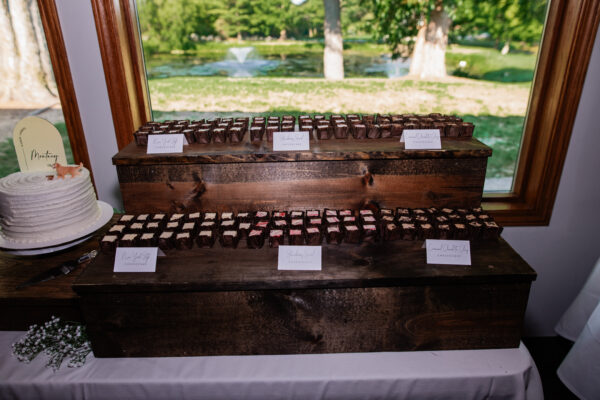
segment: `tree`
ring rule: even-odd
[[[337,80],[344,78],[343,53],[343,42],[341,29],[340,12],[340,0],[323,0],[325,12],[324,34],[325,36],[324,61],[324,75],[326,79]]]
[[[0,86],[0,100],[7,101],[15,100],[25,102],[33,102],[43,104],[53,103],[58,101],[55,83],[51,68],[49,55],[36,1],[32,0],[1,0],[0,5],[0,65],[0,75],[2,79]]]

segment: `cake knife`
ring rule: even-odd
[[[97,254],[97,250],[93,250],[89,252],[84,254],[76,260],[69,260],[58,266],[50,269],[39,274],[17,286],[16,289],[21,289],[43,282],[57,278],[61,276],[69,274],[83,263],[93,259]]]

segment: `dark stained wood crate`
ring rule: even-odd
[[[196,249],[172,252],[159,259],[156,273],[112,273],[114,257],[102,255],[79,276],[73,287],[81,298],[81,304],[96,357],[107,357],[320,353],[501,348],[518,346],[530,285],[537,275],[504,240],[472,243],[472,266],[426,265],[422,242],[397,241],[389,243],[354,245],[323,245],[323,271],[277,271],[277,249],[264,248],[259,250],[239,249]]]
[[[252,144],[247,141],[237,144],[185,145],[183,154],[147,155],[146,148],[132,143],[112,158],[117,169],[125,210],[129,213],[158,212],[187,212],[200,210],[237,211],[261,208],[270,209],[321,208],[358,208],[373,201],[383,207],[423,207],[427,206],[472,207],[479,206],[483,190],[487,160],[492,150],[474,138],[460,140],[442,139],[442,150],[404,150],[404,145],[396,139],[311,141],[311,150],[298,152],[273,152],[271,143]]]

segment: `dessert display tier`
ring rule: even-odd
[[[158,260],[156,273],[113,273],[114,256],[102,254],[80,275],[72,288],[81,296],[81,304],[96,357],[314,353],[459,349],[517,347],[530,286],[537,275],[506,242],[500,241],[471,243],[472,266],[427,265],[422,241],[403,241],[354,245],[322,245],[322,271],[277,271],[278,250],[273,248],[231,250],[222,248],[182,250],[169,252]]]
[[[407,207],[478,207],[481,201],[487,161],[492,149],[473,138],[458,140],[442,139],[442,150],[406,150],[398,138],[375,140],[313,140],[308,151],[273,151],[271,143],[252,144],[247,136],[240,144],[225,143],[195,144],[184,146],[184,153],[147,155],[145,148],[132,143],[112,158],[117,170],[125,209],[127,213],[161,212],[190,212],[199,210],[238,211],[253,209],[346,208],[358,209],[369,203],[390,208],[401,204]]]

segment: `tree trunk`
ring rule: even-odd
[[[34,102],[40,104],[49,104],[59,101],[53,91],[56,87],[51,71],[48,51],[45,42],[38,9],[35,0],[0,0],[0,34],[2,38],[0,45],[0,72],[4,78],[0,89],[0,99],[7,101],[15,100],[25,102]]]
[[[434,10],[431,12],[428,23],[423,25],[419,30],[412,57],[409,74],[420,79],[433,78],[441,78],[446,76],[445,56],[448,40],[448,32],[450,27],[451,21],[448,15],[444,10],[441,2],[439,2]]]
[[[324,61],[324,75],[326,79],[335,80],[339,80],[344,78],[343,56],[343,43],[340,18],[340,0],[323,0],[325,10],[324,33],[325,38]]]

